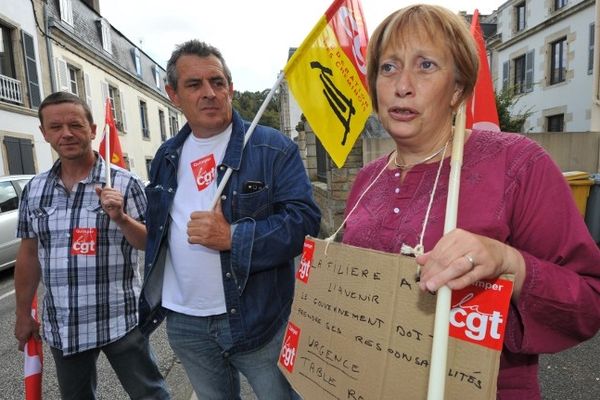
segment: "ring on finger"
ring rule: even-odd
[[[472,270],[475,266],[476,265],[474,260],[473,257],[468,254],[467,253],[464,257],[470,264],[470,269]]]

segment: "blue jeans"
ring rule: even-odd
[[[240,372],[247,378],[259,400],[285,400],[297,398],[287,381],[277,367],[279,355],[285,329],[285,323],[280,329],[273,339],[262,347],[248,352],[230,354],[228,350],[232,347],[232,342],[229,324],[226,314],[206,317],[195,317],[171,311],[167,317],[167,332],[170,345],[182,363],[199,399],[206,400],[240,400]]]
[[[96,400],[96,389],[97,379],[96,364],[100,351],[104,353],[110,363],[123,387],[131,399],[147,400],[152,399],[171,399],[162,376],[157,366],[147,338],[136,327],[123,337],[116,341],[102,347],[67,356],[63,356],[62,350],[50,347],[55,362],[58,381],[62,400]]]

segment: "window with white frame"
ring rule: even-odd
[[[557,114],[550,116],[546,117],[546,128],[547,132],[563,132],[564,130],[564,114]]]
[[[554,11],[559,10],[567,5],[567,0],[554,0]]]
[[[133,47],[132,52],[134,63],[135,71],[138,76],[142,76],[141,54],[139,48],[134,48]]]
[[[0,24],[0,75],[12,78],[16,77],[15,73],[14,56],[12,49],[11,33],[12,29],[7,26]]]
[[[127,153],[123,153],[123,158],[127,170],[131,170],[132,167],[134,167],[134,160],[130,158],[129,157]]]
[[[175,136],[179,131],[179,126],[177,113],[173,110],[169,110],[169,125],[171,137]]]
[[[60,0],[59,2],[60,14],[61,20],[68,24],[68,25],[73,26],[73,14],[72,1],[70,0]]]
[[[165,115],[164,111],[159,109],[158,111],[159,119],[159,124],[161,137],[161,141],[163,142],[167,140],[165,121]]]
[[[81,75],[80,74],[79,70],[74,67],[70,65],[67,66],[68,70],[68,80],[70,92],[76,95],[79,95],[79,80],[78,75]]]
[[[105,51],[112,54],[111,30],[111,29],[110,25],[107,20],[103,19],[100,19],[99,23],[100,23],[101,36],[102,42],[102,46]]]
[[[158,67],[159,66],[153,65],[154,79],[156,87],[156,88],[160,89],[161,87],[160,71]]]
[[[40,85],[40,79],[38,73],[38,66],[35,42],[32,35],[28,34],[25,30],[18,28],[8,22],[0,20],[0,101],[9,103],[22,105],[37,108],[41,102]],[[22,47],[17,47],[20,43]],[[28,96],[29,103],[26,102]]]
[[[151,164],[153,159],[151,158],[146,158],[145,160],[146,168],[146,172],[148,177],[150,177]]]
[[[74,94],[78,96],[83,94],[81,90],[83,82],[83,78],[81,70],[77,67],[58,57],[56,60],[57,70],[56,68],[58,87],[59,85],[59,90],[69,92]]]
[[[551,85],[566,81],[567,46],[566,37],[564,37],[550,44],[551,51],[550,68],[550,83]]]
[[[521,55],[523,56],[518,57],[513,60],[514,75],[514,79],[513,84],[515,94],[521,94],[525,92],[525,63],[526,65],[525,55]]]
[[[139,100],[139,104],[141,123],[143,138],[148,139],[150,138],[150,136],[148,120],[147,105],[145,101]]]
[[[596,24],[592,23],[589,26],[589,35],[588,56],[588,70],[587,72],[590,76],[593,72],[594,49],[595,35],[595,25]]]
[[[125,134],[127,130],[126,121],[125,109],[123,96],[121,92],[117,87],[112,85],[107,82],[101,82],[102,98],[103,105],[107,97],[111,100],[111,107],[115,121],[116,127],[120,133]]]
[[[533,91],[534,79],[534,58],[535,50],[530,50],[530,51],[509,61],[504,62],[502,73],[502,89],[507,90],[511,89],[517,94],[523,94]]]
[[[515,32],[519,32],[525,29],[526,25],[526,4],[527,3],[523,2],[518,4],[514,7],[515,25]]]

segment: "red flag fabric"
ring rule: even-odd
[[[34,339],[32,335],[25,345],[24,350],[24,371],[25,393],[25,400],[42,400],[42,378],[43,354],[42,341]],[[32,317],[38,322],[37,307],[37,294],[35,294],[32,303]]]
[[[497,112],[493,84],[491,76],[486,51],[485,44],[479,20],[479,12],[476,8],[474,12],[470,30],[476,42],[480,61],[477,81],[474,90],[472,97],[468,100],[466,108],[466,128],[474,128],[499,131],[499,120]]]
[[[126,168],[116,126],[115,123],[112,112],[111,101],[107,97],[105,107],[105,127],[108,127],[108,131],[104,129],[105,134],[100,144],[99,151],[100,154],[105,160],[109,160],[112,164],[124,168]],[[110,149],[111,157],[108,159],[105,154],[105,147],[106,134],[111,135],[109,136],[110,144]]]

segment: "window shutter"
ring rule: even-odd
[[[111,32],[111,28],[109,23],[108,22],[108,21],[103,18],[99,21],[101,29],[101,36],[103,48],[108,53],[112,54]]]
[[[526,53],[526,60],[525,65],[526,63],[525,80],[525,92],[529,92],[533,91],[534,71],[534,54],[535,50],[531,50]]]
[[[65,91],[70,92],[67,63],[63,59],[56,58],[57,72],[57,80],[60,91]]]
[[[123,127],[123,132],[126,132],[127,130],[126,114],[125,109],[123,92],[120,89],[119,91],[119,95],[121,106],[122,123]]]
[[[92,106],[92,96],[91,91],[90,78],[88,73],[84,73],[84,87],[86,99],[86,102],[90,108],[90,109],[94,108]]]
[[[104,108],[106,101],[106,100],[109,96],[109,90],[108,83],[103,81],[101,81],[101,86],[102,100],[102,104]]]
[[[595,33],[595,23],[591,23],[589,27],[589,36],[588,57],[588,74],[592,74],[593,72],[594,49]]]
[[[8,168],[9,174],[36,174],[33,155],[33,143],[28,139],[24,139],[5,136],[3,142],[6,149]]]
[[[502,83],[502,90],[507,90],[509,87],[509,62],[507,61],[503,63]]]
[[[34,42],[32,36],[23,31],[22,30],[23,48],[28,86],[29,96],[31,108],[36,108],[41,104],[41,100],[39,79],[37,71],[37,67]]]

